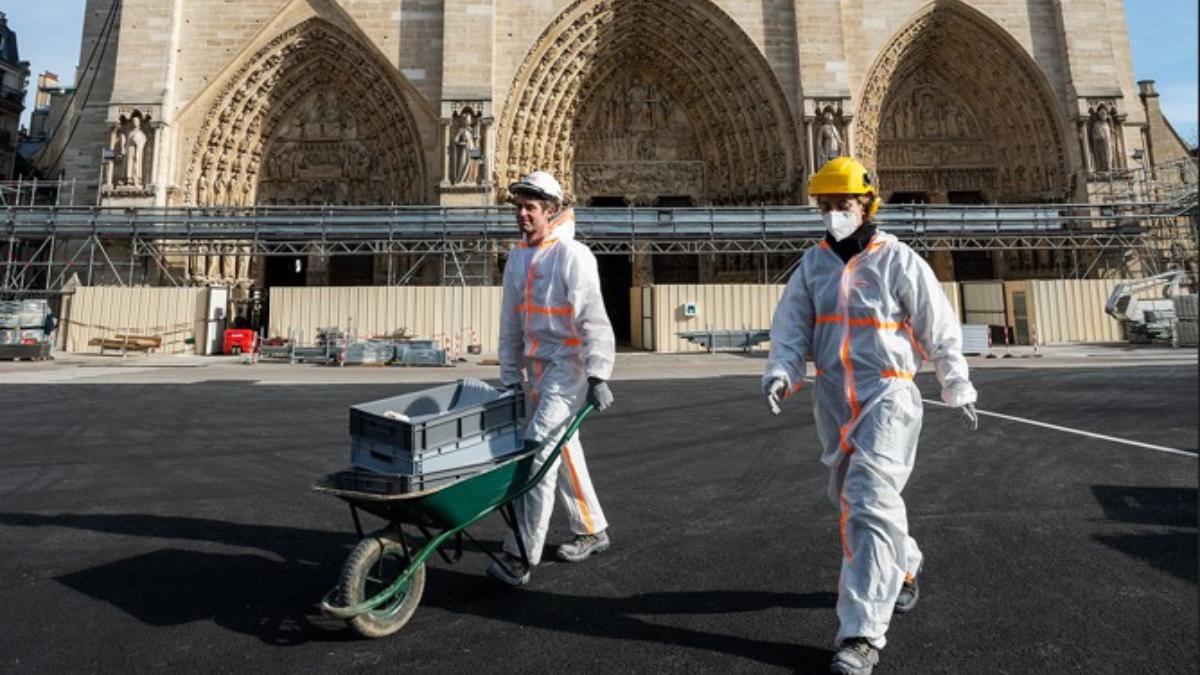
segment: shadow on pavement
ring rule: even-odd
[[[138,514],[50,515],[0,512],[0,525],[23,527],[63,527],[120,535],[203,542],[262,550],[265,554],[216,552],[165,548],[57,577],[58,581],[71,589],[121,609],[142,622],[155,626],[171,626],[207,620],[230,630],[255,636],[271,645],[295,645],[315,641],[343,641],[355,637],[341,622],[324,619],[315,606],[321,595],[331,587],[354,539],[353,535],[317,530],[242,524],[209,519]]]
[[[1093,485],[1092,490],[1108,521],[1148,527],[1145,531],[1125,534],[1094,534],[1096,540],[1127,555],[1143,560],[1158,569],[1193,584],[1198,583],[1197,489],[1180,487],[1155,487],[1104,485]]]
[[[502,589],[485,576],[431,567],[422,604],[456,614],[464,614],[536,628],[625,641],[646,642],[722,653],[800,672],[827,672],[832,650],[797,644],[772,642],[653,623],[645,617],[671,615],[724,614],[761,611],[777,608],[800,609],[829,609],[836,605],[836,594],[827,592],[801,594],[746,591],[695,591],[643,593],[622,597],[581,596],[554,593],[527,587],[516,590]]]
[[[354,540],[354,535],[320,530],[234,523],[210,519],[139,514],[57,514],[0,513],[0,525],[18,527],[61,527],[120,535],[211,543],[260,550],[264,554],[199,551],[168,547],[57,577],[57,581],[78,592],[121,609],[143,623],[154,626],[172,626],[207,620],[229,630],[255,636],[269,645],[290,646],[313,642],[340,642],[360,639],[344,623],[323,618],[315,608],[321,594],[330,588]],[[525,588],[515,592],[498,586],[479,571],[462,572],[431,565],[422,606],[527,626],[597,637],[662,644],[717,652],[803,672],[824,672],[832,655],[831,650],[796,644],[770,642],[652,623],[645,616],[723,614],[776,609],[828,609],[835,606],[836,595],[827,591],[804,594],[743,591],[697,591],[644,593],[614,598],[570,595]],[[499,541],[479,541],[486,550],[499,550]]]

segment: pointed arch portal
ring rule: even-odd
[[[801,196],[802,169],[796,127],[784,94],[762,54],[736,23],[707,0],[580,0],[569,7],[545,30],[517,71],[501,120],[497,173],[502,187],[535,167],[555,172],[579,201],[617,199],[627,203],[682,202],[721,204],[794,201]]]
[[[425,162],[416,124],[400,86],[399,75],[357,39],[327,21],[314,17],[284,32],[261,48],[227,79],[208,108],[191,150],[184,185],[184,202],[199,205],[310,204],[418,204],[429,200]]]
[[[1003,29],[981,13],[958,0],[935,0],[919,12],[896,34],[872,67],[858,105],[856,133],[858,155],[877,171],[884,195],[938,195],[939,200],[1006,202],[1057,202],[1069,200],[1073,189],[1068,163],[1065,126],[1049,83],[1032,58]]]

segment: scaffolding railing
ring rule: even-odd
[[[0,181],[0,207],[45,206],[74,206],[82,196],[87,186],[74,180],[41,180],[34,178],[26,180],[22,178],[14,181]]]
[[[371,207],[137,208],[10,205],[0,211],[0,293],[55,293],[74,272],[90,284],[99,268],[111,282],[131,285],[154,282],[181,286],[191,283],[179,270],[178,261],[189,256],[229,256],[259,259],[274,256],[405,255],[417,265],[437,256],[461,283],[479,282],[488,272],[470,272],[463,262],[480,261],[505,249],[518,235],[510,207]],[[1195,239],[1194,233],[1179,233],[1178,204],[1145,203],[1008,205],[1000,206],[888,205],[878,214],[879,225],[922,252],[1053,250],[1096,253],[1090,265],[1101,255],[1123,257],[1161,255],[1163,236]],[[599,254],[693,255],[698,254],[799,254],[820,240],[823,228],[818,211],[811,207],[725,207],[717,208],[577,208],[577,236]],[[389,279],[412,280],[414,271],[397,270]],[[1195,247],[1190,247],[1186,264],[1195,267]]]

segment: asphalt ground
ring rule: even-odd
[[[582,441],[610,525],[614,550],[580,565],[545,562],[522,590],[500,589],[483,574],[487,557],[471,552],[455,567],[432,561],[421,606],[410,624],[393,637],[371,641],[320,615],[315,604],[334,583],[355,537],[346,506],[307,489],[314,479],[347,464],[346,411],[351,404],[420,388],[413,384],[273,386],[244,382],[0,385],[0,672],[350,672],[371,669],[425,673],[576,672],[826,672],[832,650],[839,555],[835,509],[825,498],[826,472],[818,460],[808,389],[788,401],[783,417],[768,416],[753,376],[616,383],[617,406],[586,421]],[[915,473],[905,493],[911,528],[927,558],[918,610],[895,619],[877,673],[1195,673],[1198,659],[1197,459],[985,416],[978,433],[968,435],[953,412],[929,405]],[[1197,368],[1193,366],[1107,369],[991,369],[973,373],[987,410],[1196,453]],[[474,531],[493,548],[503,532],[498,516]],[[556,514],[550,546],[567,537],[561,515]],[[936,382],[922,374],[918,384],[933,399]]]

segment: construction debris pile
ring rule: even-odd
[[[0,359],[23,359],[40,360],[49,358],[51,345],[50,339],[57,322],[44,299],[17,301],[0,301]]]
[[[260,359],[286,360],[290,363],[315,363],[329,365],[453,366],[446,350],[435,340],[406,337],[401,333],[391,337],[360,340],[350,337],[338,327],[317,329],[315,345],[306,346],[295,336],[290,336],[286,339],[273,338],[265,341],[260,349]]]

